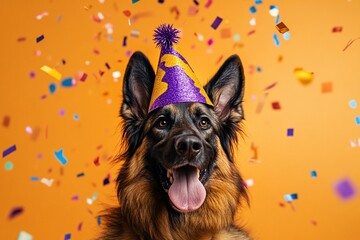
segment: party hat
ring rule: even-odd
[[[149,107],[149,112],[169,104],[185,102],[197,102],[207,104],[213,106],[212,102],[207,95],[200,82],[195,75],[192,69],[180,52],[178,45],[179,35],[180,31],[175,28],[171,25],[162,24],[155,30],[154,41],[157,46],[161,48],[160,56],[156,75],[151,99]]]

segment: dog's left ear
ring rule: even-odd
[[[212,79],[206,84],[205,89],[209,97],[212,101],[214,105],[215,112],[220,118],[223,124],[236,123],[240,122],[244,117],[242,105],[242,101],[244,93],[244,73],[242,64],[240,59],[238,55],[233,55],[226,60]]]

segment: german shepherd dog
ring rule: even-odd
[[[234,164],[232,145],[237,142],[237,136],[240,131],[240,123],[244,117],[242,105],[244,90],[244,75],[240,58],[236,55],[230,56],[204,88],[215,107],[199,103],[179,103],[167,105],[148,113],[148,109],[155,78],[155,73],[147,57],[142,52],[135,52],[131,57],[124,75],[123,92],[123,101],[120,112],[123,122],[123,140],[125,144],[124,151],[119,158],[123,163],[117,178],[117,195],[121,206],[108,209],[103,217],[105,224],[101,239],[152,240],[194,240],[251,239],[245,231],[234,223],[235,214],[241,201],[249,202],[243,180]]]

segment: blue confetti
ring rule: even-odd
[[[311,177],[316,178],[317,176],[317,172],[314,170],[312,170],[310,174],[311,174]]]
[[[75,121],[79,120],[79,115],[78,114],[74,114],[73,116],[74,120],[77,120]]]
[[[234,37],[234,41],[236,42],[240,40],[240,35],[239,34],[235,34]]]
[[[35,176],[31,176],[30,180],[33,181],[39,181],[39,177]]]
[[[273,35],[273,39],[275,44],[277,47],[280,46],[280,42],[277,34],[275,32]]]
[[[294,193],[295,194],[286,194],[285,193],[284,198],[286,202],[290,202],[298,199],[298,194]]]
[[[276,26],[280,21],[280,15],[277,15],[275,21]]]
[[[253,14],[257,12],[255,11],[257,11],[255,6],[251,6],[249,10],[251,14],[252,13]]]
[[[55,156],[62,165],[66,165],[67,164],[67,160],[64,155],[63,150],[63,149],[58,150],[60,151],[56,151],[54,152]]]
[[[286,31],[283,35],[284,40],[289,40],[290,38],[290,32],[288,31],[287,33]]]
[[[85,176],[84,172],[80,172],[82,173],[77,174],[77,177],[81,177]]]
[[[358,115],[357,117],[356,115],[355,120],[356,125],[360,125],[360,118]]]
[[[140,1],[138,0],[132,0],[132,4],[134,4]]]
[[[61,83],[61,86],[64,87],[72,87],[73,85],[73,83],[72,78],[65,78],[67,79],[63,79]]]
[[[357,101],[355,100],[350,100],[349,104],[351,108],[355,109],[357,106]]]
[[[49,86],[50,93],[52,94],[56,91],[57,87],[56,89],[56,84],[55,83],[51,83]]]
[[[261,72],[262,70],[263,69],[259,66],[256,68],[257,72]]]
[[[65,233],[64,240],[70,240],[71,238],[71,233],[67,233],[66,235]]]
[[[254,0],[255,4],[258,5],[263,3],[262,0]]]

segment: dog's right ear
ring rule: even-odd
[[[121,107],[120,114],[125,120],[130,120],[134,121],[143,120],[147,114],[155,77],[155,73],[147,57],[141,52],[135,52],[131,57],[127,66],[124,77],[123,88],[123,102]]]

